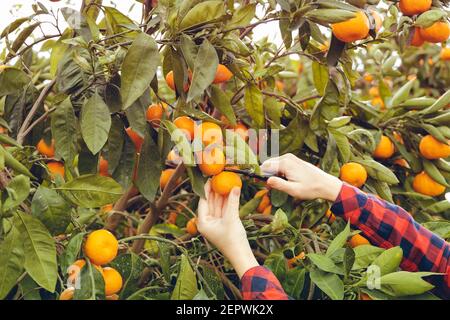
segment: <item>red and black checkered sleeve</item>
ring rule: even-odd
[[[288,296],[283,289],[280,283],[276,277],[268,268],[262,266],[258,266],[250,269],[246,271],[241,280],[241,293],[244,300],[288,300]]]
[[[400,207],[379,199],[373,195],[369,195],[354,187],[344,184],[338,197],[330,210],[336,215],[339,215],[350,221],[351,225],[360,230],[365,237],[374,245],[387,249],[398,245],[402,248],[404,256],[401,266],[402,269],[408,271],[428,271],[445,274],[444,281],[440,280],[446,292],[450,287],[450,244],[415,221],[410,214]]]

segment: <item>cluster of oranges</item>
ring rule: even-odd
[[[118,250],[118,242],[114,235],[107,230],[101,229],[102,230],[97,230],[89,234],[84,245],[84,252],[86,256],[93,265],[101,274],[103,278],[105,286],[105,295],[107,300],[117,300],[118,296],[117,293],[122,289],[123,281],[121,274],[116,269],[109,267],[101,267],[108,264],[117,256]],[[86,260],[81,259],[74,262],[68,269],[68,277],[69,287],[61,293],[60,300],[71,300],[73,297],[75,289],[75,284],[79,277],[82,269],[86,266]]]
[[[55,157],[55,142],[53,138],[49,145],[44,139],[41,139],[36,146],[38,153],[46,157],[51,159]],[[47,168],[51,178],[54,179],[58,175],[64,178],[65,172],[64,162],[53,160],[49,160],[47,163]],[[100,176],[109,176],[108,169],[108,161],[101,156],[99,158],[98,169]]]
[[[425,42],[436,43],[441,43],[447,41],[450,36],[450,26],[448,22],[444,20],[433,23],[431,26],[423,28],[419,27],[415,27],[411,38],[411,46],[421,47]],[[400,0],[399,5],[400,11],[407,16],[412,16],[419,15],[431,9],[432,4],[432,0]],[[441,59],[445,61],[450,61],[450,48],[443,48],[441,52]]]
[[[380,94],[380,91],[378,87],[375,86],[371,88],[370,87],[369,94],[372,98],[371,102],[372,106],[377,107],[381,110],[385,110],[385,104]]]
[[[41,139],[36,146],[37,151],[42,155],[47,157],[50,158],[54,158],[55,156],[55,142],[53,139],[49,145],[44,139]],[[59,175],[64,178],[65,170],[64,165],[62,162],[58,161],[50,160],[52,161],[47,162],[47,167],[51,177],[53,179],[58,175]]]
[[[421,139],[419,146],[419,150],[422,157],[429,160],[434,160],[450,157],[450,144],[439,141],[431,135],[427,135]],[[363,186],[367,179],[367,171],[360,163],[350,162],[342,165],[340,172],[340,179],[354,186],[359,188]],[[412,185],[414,190],[419,193],[430,196],[438,196],[444,193],[446,188],[434,180],[424,171],[415,176]],[[395,154],[395,145],[388,137],[383,135],[373,154],[374,159],[385,160],[389,159]],[[409,167],[407,162],[403,159],[397,159],[393,162],[405,168]],[[402,142],[401,137],[397,132],[396,138],[401,144]]]

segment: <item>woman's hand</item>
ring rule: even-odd
[[[261,169],[264,173],[281,175],[289,181],[276,177],[270,177],[267,182],[268,187],[282,191],[296,198],[303,200],[310,200],[319,198],[334,202],[338,196],[342,186],[342,181],[335,177],[326,173],[313,165],[298,158],[291,154],[287,154],[280,157],[273,158],[266,161],[262,164]]]
[[[198,207],[198,219],[197,226],[200,233],[209,241],[230,261],[240,278],[245,272],[251,268],[258,265],[249,244],[246,233],[239,216],[239,208],[240,188],[234,188],[226,198],[213,192],[210,186],[210,180],[205,184],[205,191],[206,199],[200,199]]]

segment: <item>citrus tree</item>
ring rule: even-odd
[[[1,34],[0,101],[1,110],[0,159],[0,299],[240,299],[239,280],[227,260],[196,231],[196,206],[209,176],[215,191],[226,196],[235,185],[242,188],[240,215],[256,258],[275,273],[288,294],[295,299],[360,299],[437,298],[429,292],[434,287],[423,279],[431,273],[399,271],[403,255],[400,246],[386,250],[373,246],[355,230],[329,210],[331,204],[323,200],[297,201],[278,191],[266,189],[259,168],[263,149],[277,150],[272,155],[292,153],[368,193],[404,207],[419,222],[446,239],[450,238],[450,203],[443,198],[450,181],[450,110],[450,63],[450,50],[444,46],[449,36],[448,1],[414,0],[387,1],[369,0],[249,0],[127,1],[142,8],[142,17],[138,22],[100,0],[83,0],[80,8],[47,9],[45,1],[33,3],[34,14],[12,21]],[[269,23],[278,26],[282,41],[281,45],[262,37],[255,41],[255,27]],[[371,286],[376,269],[379,287]],[[42,25],[50,25],[52,32],[43,32]]]

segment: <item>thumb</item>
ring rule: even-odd
[[[277,177],[270,177],[267,182],[268,187],[284,192],[292,196],[295,194],[298,188],[297,184],[293,182],[287,181],[281,178]]]

